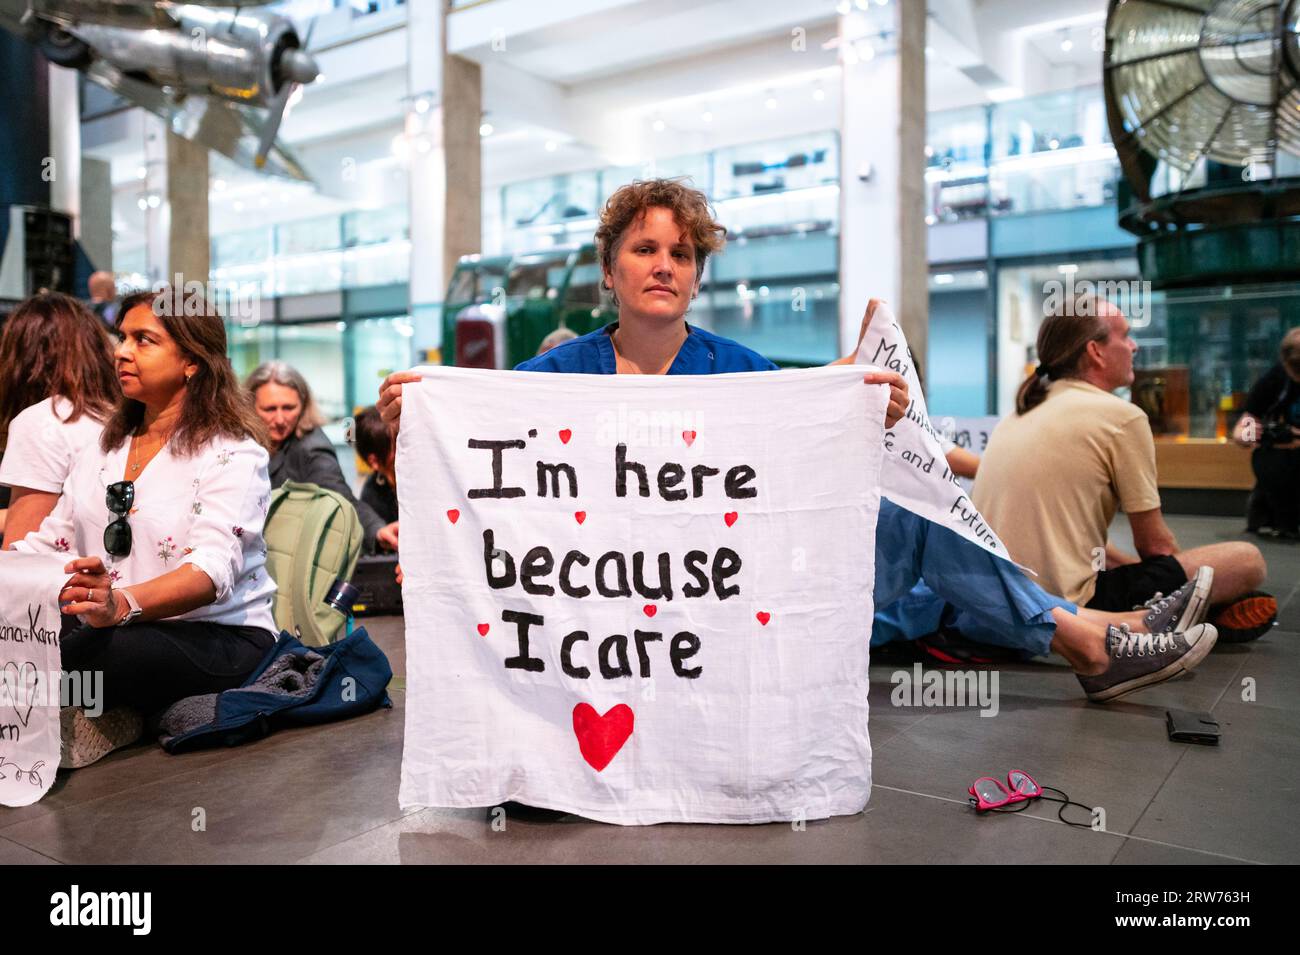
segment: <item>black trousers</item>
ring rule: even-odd
[[[1252,453],[1252,466],[1257,482],[1251,496],[1247,518],[1249,526],[1253,529],[1264,526],[1277,530],[1294,532],[1300,529],[1300,449],[1284,450],[1262,447]]]
[[[123,705],[133,707],[147,716],[155,714],[182,698],[240,687],[276,641],[270,632],[260,628],[185,621],[164,620],[118,627],[97,628],[81,625],[65,632],[61,640],[62,668],[66,673],[98,671],[104,710]]]

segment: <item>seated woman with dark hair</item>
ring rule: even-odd
[[[397,550],[397,529],[395,521],[386,521],[364,501],[357,501],[344,477],[332,444],[322,429],[323,420],[307,382],[300,372],[282,361],[271,361],[258,366],[245,381],[245,388],[252,395],[255,409],[267,428],[271,446],[270,477],[272,488],[278,488],[286,481],[309,483],[339,493],[355,507],[364,530],[363,548],[368,554],[380,549],[393,551]]]
[[[21,302],[0,331],[0,514],[5,514],[3,547],[33,531],[54,508],[76,457],[85,447],[98,442],[104,423],[120,396],[111,356],[111,343],[104,325],[77,299],[58,293],[42,293]]]
[[[65,631],[61,641],[64,670],[101,672],[104,715],[93,721],[71,706],[64,713],[64,766],[79,768],[141,735],[141,716],[158,712],[181,698],[239,687],[275,642],[272,599],[276,586],[266,571],[262,530],[271,493],[261,423],[248,404],[227,358],[224,324],[216,313],[194,314],[193,302],[176,309],[169,291],[129,296],[122,305],[121,341],[114,354],[122,393],[98,443],[78,456],[56,507],[34,532],[14,544],[15,551],[68,553],[73,558],[65,569],[72,574],[59,595],[64,614],[77,616],[82,625]]]

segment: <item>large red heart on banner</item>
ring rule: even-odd
[[[618,753],[633,731],[634,725],[634,714],[631,708],[624,704],[617,704],[602,716],[588,703],[578,703],[573,710],[573,728],[583,758],[598,772],[602,771]]]

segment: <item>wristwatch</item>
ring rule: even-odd
[[[143,611],[140,605],[129,590],[122,589],[117,592],[122,594],[128,606],[127,612],[116,622],[115,626],[120,626],[127,625],[133,622],[142,615]]]

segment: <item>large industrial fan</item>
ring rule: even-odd
[[[1126,182],[1121,189],[1121,224],[1139,235],[1143,272],[1159,285],[1179,285],[1214,278],[1293,278],[1300,272],[1300,148],[1300,0],[1111,0],[1106,27],[1105,86],[1109,123]]]

